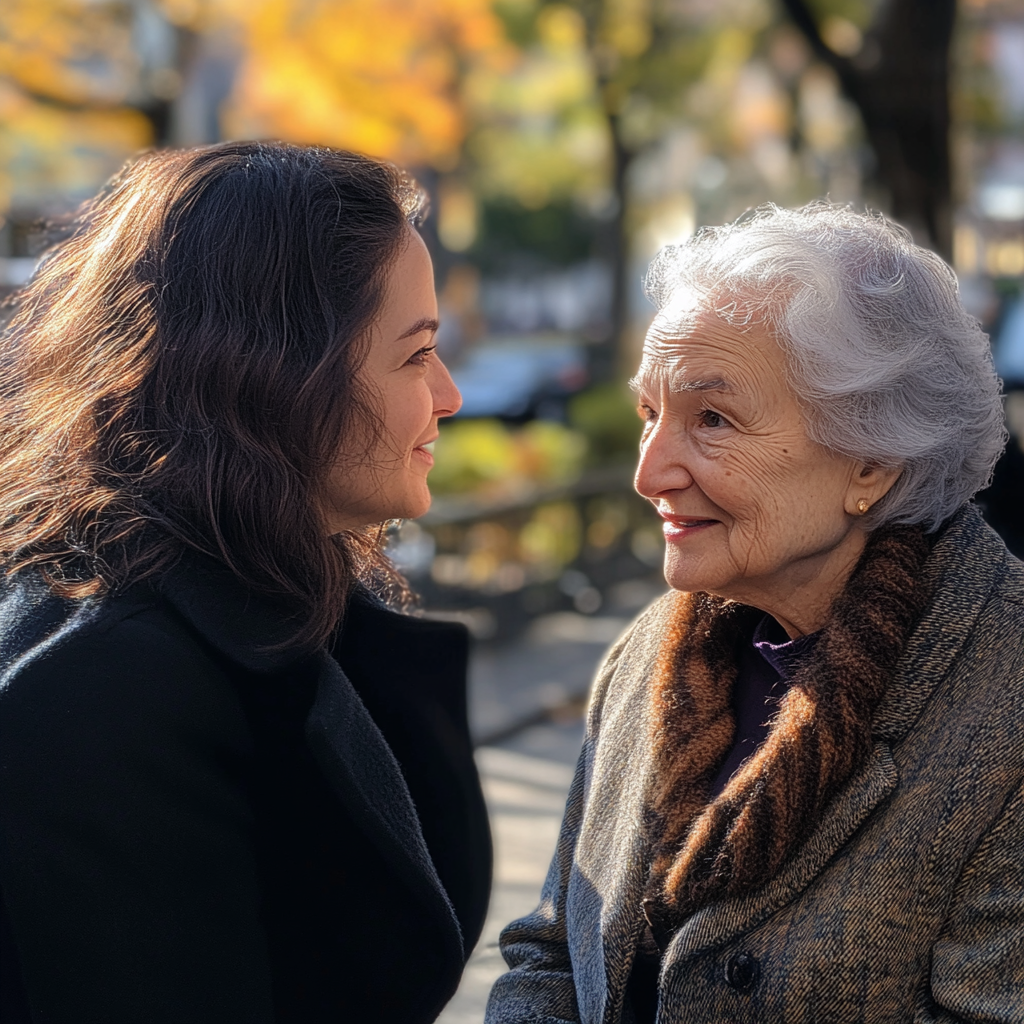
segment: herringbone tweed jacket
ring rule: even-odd
[[[795,856],[761,890],[703,905],[677,929],[662,960],[658,1020],[662,1024],[952,1024],[956,1022],[1024,1022],[1024,569],[971,506],[964,508],[942,536],[924,566],[934,590],[873,719],[873,753],[841,788]],[[557,849],[537,910],[504,929],[501,948],[511,969],[493,987],[486,1024],[626,1024],[633,1019],[624,991],[645,921],[641,907],[650,863],[650,840],[643,825],[651,765],[647,691],[672,602],[663,598],[648,609],[609,653],[595,684],[582,752]]]

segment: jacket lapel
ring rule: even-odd
[[[899,777],[890,746],[883,742],[877,742],[868,760],[840,791],[825,811],[818,826],[793,859],[774,879],[761,889],[742,897],[719,901],[702,908],[687,919],[674,935],[667,955],[673,959],[694,957],[713,947],[725,944],[737,936],[757,926],[804,891],[879,804],[889,796],[898,785]]]
[[[320,768],[345,807],[435,921],[444,922],[442,940],[454,956],[463,957],[463,943],[457,919],[428,852],[409,791],[393,753],[349,681],[334,659],[326,655],[319,660],[316,698],[306,721],[306,740]]]
[[[302,663],[303,670],[316,673],[317,692],[306,722],[306,740],[320,768],[343,804],[384,858],[390,863],[434,921],[442,922],[440,941],[463,960],[463,942],[457,919],[428,852],[413,802],[400,768],[388,744],[337,662],[325,652],[299,649],[288,643],[296,621],[290,610],[248,590],[228,569],[214,560],[189,552],[160,582],[161,593],[218,652],[251,673],[273,673]]]

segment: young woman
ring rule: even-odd
[[[189,151],[149,153],[132,164],[78,214],[69,238],[50,253],[17,301],[0,360],[0,552],[6,572],[0,593],[0,884],[3,900],[0,1016],[7,1022],[203,1022],[432,1021],[452,993],[484,920],[489,886],[490,836],[468,738],[465,708],[466,633],[392,610],[405,590],[380,551],[380,523],[425,512],[437,420],[458,410],[461,397],[433,348],[437,319],[430,256],[415,230],[424,196],[393,167],[351,154],[262,143],[233,143]]]

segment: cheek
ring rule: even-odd
[[[425,387],[406,387],[400,389],[396,389],[386,396],[384,407],[384,427],[393,444],[398,448],[405,449],[421,436],[430,420],[431,408],[429,393]]]
[[[738,520],[759,523],[781,510],[787,465],[754,446],[738,446],[726,449],[722,448],[709,453],[707,460],[709,484],[719,493],[721,502],[729,504],[728,511]]]
[[[769,448],[757,446],[738,448],[722,454],[715,462],[716,475],[721,493],[717,499],[726,509],[732,520],[730,546],[738,560],[760,562],[769,557],[780,547],[800,546],[826,524],[818,522],[818,510],[833,505],[820,494],[823,481],[810,458],[805,460],[798,444],[783,444]]]

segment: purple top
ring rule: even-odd
[[[809,656],[819,637],[818,632],[791,640],[774,618],[766,614],[755,627],[750,646],[745,646],[740,655],[732,699],[736,728],[734,743],[713,781],[709,793],[709,800],[715,799],[722,791],[740,764],[751,755],[767,736],[769,724],[799,665]]]

